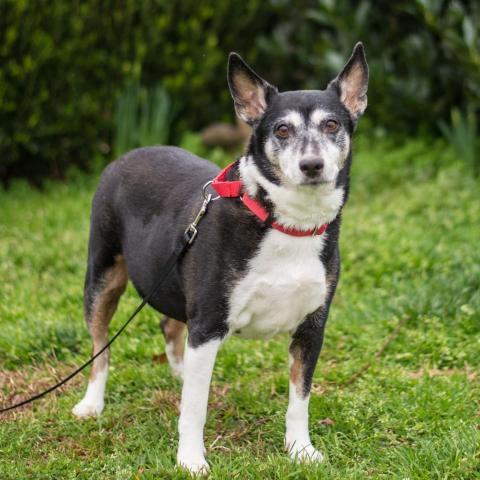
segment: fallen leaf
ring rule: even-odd
[[[320,425],[331,426],[335,425],[335,421],[328,417],[323,419],[318,421],[318,422]]]
[[[167,362],[167,358],[166,353],[163,352],[163,353],[153,355],[152,358],[153,363],[161,363],[159,364],[165,363]]]

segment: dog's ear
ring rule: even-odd
[[[272,98],[277,93],[277,89],[264,80],[253,71],[243,60],[238,54],[233,52],[229,54],[228,65],[228,72],[227,76],[229,88],[234,102],[236,112],[239,117],[250,125],[254,124],[263,114]]]
[[[349,111],[355,122],[364,112],[367,106],[367,94],[369,73],[364,48],[362,43],[358,42],[355,46],[352,54],[350,58],[339,75],[335,79],[330,82],[328,88],[333,88],[339,96],[341,101]]]

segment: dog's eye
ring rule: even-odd
[[[275,130],[275,135],[279,138],[285,139],[286,138],[290,135],[290,130],[287,124],[281,124],[277,126]]]
[[[339,126],[338,122],[334,120],[330,119],[331,120],[327,120],[325,124],[325,131],[328,133],[334,133],[338,130]]]

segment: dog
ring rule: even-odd
[[[198,227],[198,237],[148,304],[166,316],[161,325],[166,342],[166,353],[173,373],[183,379],[180,414],[177,463],[192,473],[208,472],[203,436],[212,371],[219,348],[230,335],[252,338],[267,338],[282,332],[290,332],[289,361],[290,374],[285,443],[289,455],[297,461],[320,462],[324,456],[311,444],[308,426],[308,407],[312,378],[323,341],[325,325],[340,272],[339,237],[342,209],[348,197],[352,134],[367,105],[368,68],[363,45],[358,43],[346,65],[324,90],[280,92],[251,69],[237,53],[230,53],[227,79],[237,115],[251,126],[252,132],[245,154],[220,174],[217,166],[177,147],[150,147],[133,150],[110,164],[103,173],[93,200],[84,299],[85,318],[92,338],[94,354],[107,343],[108,326],[129,278],[142,298],[147,295],[162,276],[162,268],[202,204],[202,186],[216,177],[213,185],[221,197],[209,204],[207,213]],[[97,416],[102,412],[108,371],[108,350],[94,361],[85,397],[72,410],[77,417]]]

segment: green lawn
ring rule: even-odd
[[[397,149],[359,141],[352,178],[352,195],[345,211],[342,235],[343,272],[327,328],[325,345],[317,368],[311,402],[311,431],[313,443],[327,456],[324,464],[300,466],[289,461],[282,448],[288,383],[286,336],[267,342],[230,339],[222,349],[215,368],[205,440],[214,479],[348,479],[352,478],[445,479],[480,479],[480,185],[444,145],[412,142]],[[177,413],[180,387],[165,365],[154,360],[164,347],[156,312],[147,308],[113,347],[111,373],[104,414],[99,420],[77,421],[69,411],[82,396],[87,379],[82,374],[60,393],[39,401],[32,407],[0,419],[0,479],[73,478],[77,479],[186,478],[175,466]],[[82,292],[90,203],[96,180],[79,177],[67,185],[49,185],[43,194],[20,183],[0,196],[0,404],[17,400],[47,386],[81,363],[90,354],[90,343],[82,316]],[[372,358],[385,339],[403,318],[406,325],[368,372],[351,385],[338,386]],[[130,286],[112,323],[115,330],[140,301]]]

